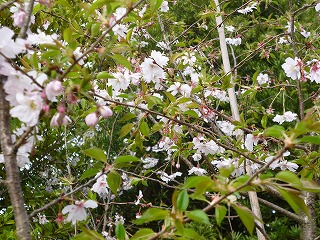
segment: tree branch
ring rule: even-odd
[[[6,8],[13,4],[15,1],[16,0],[12,0],[14,1],[11,1],[4,3],[0,5],[0,11],[1,11]]]
[[[4,82],[7,78],[0,74],[0,132],[1,146],[3,153],[6,172],[6,184],[13,209],[15,222],[16,226],[16,233],[18,238],[22,240],[31,240],[30,225],[27,213],[25,207],[25,203],[23,198],[23,194],[20,182],[20,173],[17,164],[16,154],[13,150],[13,146],[11,138],[10,119],[9,111],[10,107],[8,103],[5,98],[5,93],[3,87]]]
[[[28,6],[26,13],[26,17],[23,25],[21,29],[20,30],[18,37],[19,38],[24,38],[26,37],[26,33],[30,23],[31,19],[32,11],[33,13],[34,0],[31,0],[27,3],[29,3]]]
[[[303,221],[305,220],[301,217],[293,213],[270,202],[261,198],[258,198],[258,201],[263,204],[275,210],[284,215],[285,215],[290,218],[299,223],[305,222]]]

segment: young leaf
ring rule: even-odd
[[[122,155],[124,156],[119,156],[115,161],[114,163],[116,164],[123,163],[141,162],[142,161],[138,158],[134,156],[128,155]]]
[[[144,212],[142,216],[134,221],[135,224],[140,225],[147,222],[159,220],[164,220],[168,215],[169,217],[169,212],[165,210],[156,208],[151,208]]]
[[[274,125],[274,126],[267,128],[264,132],[264,136],[269,136],[273,137],[280,138],[282,137],[285,130],[284,127],[278,125]]]
[[[150,129],[147,123],[143,121],[140,125],[140,129],[139,127],[141,133],[145,136],[148,137],[150,136]]]
[[[122,240],[126,239],[125,238],[125,234],[126,235],[125,229],[123,225],[124,224],[118,223],[115,229],[115,234],[117,238],[117,239]]]
[[[83,180],[83,179],[91,177],[96,175],[100,170],[101,169],[87,169],[81,176],[79,180]]]
[[[298,176],[294,173],[290,171],[282,171],[278,173],[277,173],[275,177],[275,179],[288,183],[294,187],[298,188],[299,190],[302,186],[302,185]]]
[[[298,214],[300,208],[308,217],[309,215],[309,211],[304,201],[300,196],[300,191],[288,188],[278,187],[277,189],[283,197],[289,204],[295,212],[296,213]]]
[[[107,158],[103,151],[104,150],[102,150],[98,148],[91,148],[89,149],[83,150],[83,153],[90,157],[94,158],[95,159],[103,162],[107,162]]]
[[[129,123],[125,125],[121,128],[120,132],[120,136],[118,137],[122,138],[126,136],[126,135],[130,133],[130,132],[133,128],[134,124],[133,123]]]
[[[185,215],[192,220],[198,222],[204,223],[210,225],[210,222],[207,214],[204,212],[200,210],[194,210],[190,212],[185,213],[187,214]]]
[[[252,213],[249,209],[239,205],[232,205],[232,206],[235,210],[239,216],[241,220],[244,224],[250,234],[252,235],[254,227],[254,218]]]
[[[187,190],[182,190],[179,194],[177,198],[177,206],[178,210],[183,211],[185,211],[187,208],[189,204],[189,196],[187,192]]]
[[[111,55],[111,59],[112,57],[117,63],[122,65],[130,70],[132,70],[132,68],[131,64],[126,57],[123,56],[119,54],[113,54],[115,55]]]
[[[131,240],[142,240],[150,238],[153,234],[154,236],[154,231],[151,229],[147,228],[143,228],[139,230],[132,236]]]
[[[308,143],[320,145],[320,136],[305,136],[300,139],[298,140],[303,143]]]
[[[215,208],[215,212],[216,220],[219,227],[224,218],[227,212],[227,211],[226,207],[221,205],[217,205]]]
[[[121,182],[121,178],[120,174],[115,171],[111,171],[107,176],[107,182],[111,190],[114,194],[116,194],[118,189],[120,188]]]
[[[104,71],[99,73],[98,73],[96,77],[98,79],[106,79],[113,78],[115,77],[108,72]]]

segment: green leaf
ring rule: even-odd
[[[267,128],[264,132],[264,136],[268,136],[280,138],[282,137],[285,130],[284,127],[278,125],[274,125],[274,126]]]
[[[303,143],[308,143],[320,145],[320,136],[305,136],[300,139],[298,140]]]
[[[107,79],[111,78],[111,79],[115,77],[108,72],[104,71],[99,73],[98,73],[96,77],[98,79]]]
[[[163,124],[161,123],[156,123],[158,124],[154,124],[151,129],[151,132],[154,133],[162,129],[163,128]]]
[[[120,133],[120,134],[119,138],[123,138],[124,137],[128,134],[130,133],[134,126],[134,123],[129,123],[125,125],[121,128]]]
[[[119,156],[115,161],[114,163],[116,164],[123,163],[141,162],[142,161],[138,158],[134,156],[128,155],[122,155],[124,156]]]
[[[81,228],[83,232],[71,238],[71,240],[104,240],[105,238],[100,234],[92,230],[86,229],[85,227],[81,227]]]
[[[299,213],[299,209],[300,209],[308,216],[309,216],[309,212],[308,208],[305,203],[303,199],[300,197],[301,193],[302,192],[293,189],[280,187],[277,187],[277,189],[283,197],[288,203],[295,212],[297,214]]]
[[[131,64],[127,58],[119,54],[113,54],[115,55],[111,55],[111,59],[112,57],[117,63],[122,65],[127,68],[127,69],[132,70],[132,68]]]
[[[186,189],[190,188],[194,188],[196,187],[203,182],[213,182],[211,178],[207,176],[191,176],[193,177],[189,177],[186,181],[184,185],[185,190]]]
[[[298,176],[294,173],[290,171],[286,170],[287,171],[282,171],[276,174],[275,179],[288,183],[293,186],[300,189],[302,186],[302,185]]]
[[[320,192],[320,187],[317,183],[310,180],[300,179],[300,181],[302,185],[303,186],[299,189],[302,190],[310,192]]]
[[[150,3],[150,8],[152,12],[155,12],[161,5],[163,1],[164,0],[151,0]]]
[[[186,115],[190,116],[194,118],[199,118],[198,114],[193,110],[188,110],[182,113],[185,115]]]
[[[91,148],[89,149],[83,150],[83,153],[90,157],[103,162],[107,162],[107,158],[103,151],[104,150],[102,150],[98,148]]]
[[[150,129],[148,125],[144,120],[140,125],[140,129],[139,127],[141,133],[145,136],[148,137],[150,136]]]
[[[267,124],[268,116],[267,114],[263,116],[261,120],[261,124],[263,128],[266,128]]]
[[[118,189],[120,188],[121,182],[121,175],[115,171],[111,171],[107,176],[107,182],[111,190],[114,194],[116,194]]]
[[[224,218],[227,212],[227,211],[226,207],[221,205],[217,205],[215,208],[215,215],[218,226],[220,226],[220,225]]]
[[[125,229],[123,225],[124,224],[118,223],[115,229],[115,234],[117,238],[117,239],[122,240],[126,239],[125,238],[125,234],[126,235]]]
[[[207,214],[204,212],[200,210],[194,210],[190,212],[185,213],[187,214],[185,215],[192,220],[198,222],[199,222],[210,225],[210,222]]]
[[[96,175],[100,170],[101,169],[89,169],[85,171],[81,176],[79,180],[83,180],[84,179],[89,178]]]
[[[187,192],[187,190],[182,190],[179,194],[177,198],[177,206],[178,210],[183,211],[185,211],[187,208],[189,204],[189,196]]]
[[[138,117],[133,113],[130,112],[126,114],[118,121],[125,122],[132,119]]]
[[[143,228],[139,230],[132,236],[131,240],[144,240],[149,238],[155,234],[153,230],[148,228]]]
[[[203,236],[199,235],[196,231],[190,228],[186,228],[180,227],[182,228],[179,228],[175,234],[179,236],[181,236],[181,238],[176,238],[174,239],[187,240],[206,240]]]
[[[159,220],[164,220],[168,215],[169,217],[169,212],[166,210],[155,208],[151,208],[144,212],[142,216],[134,221],[135,224],[140,225],[147,222]]]
[[[239,205],[232,205],[232,206],[235,210],[244,224],[250,234],[252,235],[254,227],[254,218],[252,213],[249,209]]]
[[[64,29],[63,32],[63,39],[67,42],[69,43],[71,40],[72,32],[70,28],[71,27]]]
[[[92,37],[94,37],[98,35],[99,35],[100,31],[100,29],[101,23],[96,23],[92,25],[91,28],[91,33]]]

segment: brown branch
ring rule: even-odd
[[[290,218],[299,223],[305,222],[303,221],[305,220],[301,217],[283,208],[279,207],[279,206],[268,201],[261,198],[258,198],[258,201],[263,204],[275,210],[284,215],[285,215]]]
[[[33,129],[33,127],[28,127],[24,133],[20,136],[20,138],[16,140],[13,146],[13,150],[14,152],[18,150],[19,147],[25,143],[26,139],[32,131]]]
[[[16,233],[18,238],[22,240],[31,240],[30,225],[24,202],[23,193],[20,182],[20,172],[17,163],[16,154],[13,150],[13,146],[11,138],[10,119],[9,111],[10,107],[8,102],[5,100],[6,95],[4,91],[3,85],[7,78],[0,74],[0,131],[1,147],[3,152],[6,174],[6,185],[8,190],[11,203],[13,208],[14,216],[16,227]]]
[[[34,0],[30,0],[28,5],[28,9],[26,11],[26,18],[24,19],[24,23],[21,29],[20,30],[18,37],[19,38],[24,38],[26,37],[26,33],[30,23],[31,19],[32,11],[33,13]]]

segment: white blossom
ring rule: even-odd
[[[200,176],[207,174],[207,171],[204,169],[196,167],[192,167],[188,172],[188,175],[194,174]]]
[[[95,192],[101,197],[106,197],[109,191],[108,189],[109,187],[107,182],[106,175],[104,174],[99,173],[95,176],[98,177],[96,183],[92,186],[91,190],[94,192]],[[102,176],[99,176],[100,175]]]
[[[288,111],[286,112],[282,115],[277,114],[273,119],[274,122],[279,122],[277,123],[282,124],[284,122],[291,122],[295,120],[296,120],[297,116],[297,114],[295,113],[290,112],[292,111]]]
[[[300,59],[296,57],[293,59],[290,57],[289,57],[284,61],[286,62],[282,64],[282,68],[283,68],[286,74],[286,76],[291,78],[294,80],[299,80],[301,77],[301,67],[302,63]]]
[[[259,73],[257,77],[257,81],[259,85],[270,83],[268,82],[270,81],[269,78],[268,74]]]
[[[67,218],[66,221],[70,222],[71,220],[72,224],[75,224],[77,220],[78,221],[86,220],[87,216],[87,214],[85,210],[85,208],[95,208],[98,206],[96,202],[92,200],[88,200],[86,201],[82,200],[80,201],[76,201],[75,204],[65,206],[62,210],[62,214],[66,214],[69,213]]]

